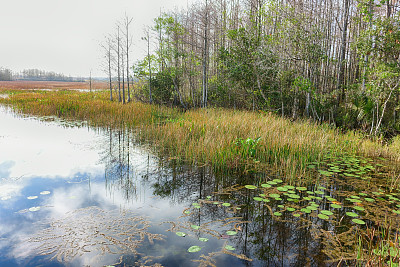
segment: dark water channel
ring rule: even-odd
[[[353,265],[358,233],[374,225],[383,218],[390,219],[397,227],[400,203],[395,192],[387,192],[385,186],[373,186],[377,167],[369,161],[353,158],[324,166],[315,182],[301,186],[293,185],[279,177],[270,177],[266,174],[239,176],[215,174],[207,167],[195,167],[178,164],[176,159],[157,156],[150,146],[137,144],[133,133],[108,129],[93,129],[82,123],[72,123],[53,118],[35,118],[17,115],[0,106],[0,266],[336,266],[341,259],[340,265]],[[309,168],[319,169],[322,163],[317,162]]]

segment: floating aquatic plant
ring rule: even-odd
[[[187,251],[191,253],[199,252],[202,248],[199,246],[192,246],[190,247],[189,247]]]

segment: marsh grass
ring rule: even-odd
[[[217,170],[237,170],[247,172],[256,172],[268,169],[276,170],[280,174],[292,179],[305,177],[308,162],[319,162],[327,155],[339,156],[343,154],[355,154],[371,157],[385,157],[392,160],[400,161],[400,138],[388,145],[378,141],[373,141],[356,132],[350,132],[343,134],[327,125],[320,125],[307,121],[291,121],[268,113],[209,108],[205,109],[182,112],[177,109],[147,104],[139,102],[133,102],[123,105],[117,102],[108,101],[109,93],[105,91],[88,93],[72,91],[51,91],[3,90],[2,94],[9,94],[8,98],[0,99],[0,103],[5,103],[11,105],[18,111],[35,115],[54,115],[73,120],[84,120],[94,126],[105,126],[117,128],[134,128],[140,140],[151,143],[161,153],[182,159],[198,165],[210,164]],[[245,140],[250,139],[254,141],[258,138],[257,144],[252,147],[251,154],[245,145],[238,145],[238,140]]]

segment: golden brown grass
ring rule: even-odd
[[[0,99],[0,102],[11,104],[19,111],[36,115],[56,115],[71,119],[87,120],[90,124],[98,126],[125,127],[135,128],[142,140],[152,143],[160,152],[198,164],[210,164],[219,169],[238,169],[246,171],[258,171],[272,168],[284,175],[294,178],[304,176],[307,163],[321,160],[328,153],[338,155],[345,154],[356,154],[371,157],[382,156],[393,160],[400,161],[399,153],[400,143],[399,138],[389,145],[367,139],[363,135],[353,132],[342,134],[326,125],[319,125],[305,121],[294,122],[269,114],[255,112],[220,109],[193,110],[183,113],[175,109],[136,102],[125,104],[108,101],[108,92],[98,92],[86,93],[71,91],[3,91],[2,94],[9,93],[10,98]],[[259,136],[260,140],[253,153],[249,153],[248,148],[244,145],[237,145],[236,140],[250,138],[254,140]]]
[[[0,89],[63,89],[67,90],[78,89],[90,89],[89,82],[69,82],[47,81],[0,81]],[[108,83],[104,82],[92,82],[92,88],[97,90],[100,89],[108,89]]]

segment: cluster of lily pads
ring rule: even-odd
[[[30,207],[30,208],[19,211],[19,213],[24,213],[29,211],[31,212],[35,212],[40,210],[42,208],[39,206],[33,206],[35,207]],[[34,196],[28,196],[27,199],[30,200],[38,199],[38,196],[36,195],[32,195]],[[48,195],[52,192],[45,190],[47,191],[42,191],[38,194],[43,195]]]

